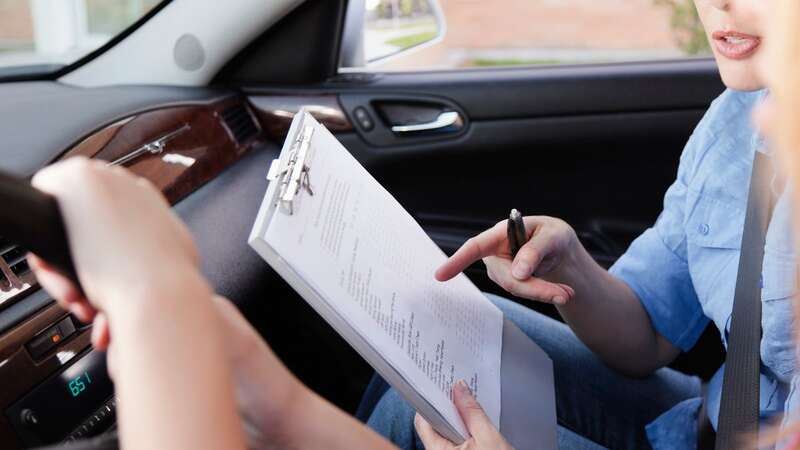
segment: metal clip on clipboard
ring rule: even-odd
[[[267,176],[268,182],[279,182],[278,197],[277,202],[281,208],[290,215],[294,213],[296,201],[302,189],[307,191],[309,195],[314,195],[310,180],[310,162],[312,158],[311,143],[314,131],[312,126],[305,125],[295,141],[287,158],[273,160]]]

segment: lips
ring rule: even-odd
[[[715,47],[719,54],[727,58],[735,60],[741,60],[746,59],[753,55],[759,47],[761,43],[761,38],[743,33],[732,31],[717,31],[712,34],[712,39]]]

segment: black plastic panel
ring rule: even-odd
[[[277,276],[269,267],[248,245],[247,239],[267,187],[266,174],[271,161],[277,157],[280,149],[276,146],[269,144],[252,151],[213,180],[175,206],[175,210],[187,224],[195,237],[201,255],[203,271],[217,292],[238,303],[253,301],[260,294],[259,289],[264,287]]]
[[[291,85],[319,83],[334,75],[338,69],[339,39],[344,23],[346,0],[306,0],[275,25],[271,27],[258,37],[223,67],[214,79],[214,84],[229,85],[238,85],[244,83],[282,83]]]
[[[471,236],[506,216],[511,208],[519,208],[524,214],[549,215],[564,218],[589,239],[603,257],[618,256],[628,243],[653,221],[661,208],[664,191],[675,177],[680,152],[693,126],[703,114],[703,109],[682,111],[614,114],[553,118],[473,122],[465,135],[451,141],[384,148],[369,146],[355,133],[339,134],[339,139],[416,218],[428,231],[435,234],[438,243],[446,250],[453,250]]]
[[[0,335],[6,332],[44,308],[54,302],[44,290],[39,289],[11,305],[4,308],[0,313]]]
[[[68,434],[105,403],[113,394],[113,384],[108,374],[105,353],[91,351],[83,355],[57,374],[42,383],[6,411],[8,419],[25,444],[31,446],[54,444],[65,439]],[[35,418],[35,424],[24,421],[27,414]],[[87,431],[86,438],[94,435]],[[97,428],[96,434],[105,430]]]

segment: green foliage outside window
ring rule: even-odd
[[[376,14],[378,18],[412,17],[430,14],[430,7],[427,0],[380,0],[376,9]]]
[[[693,0],[654,0],[657,5],[665,6],[671,9],[671,18],[670,23],[676,40],[679,47],[688,55],[695,55],[707,53],[711,50],[700,19],[694,4]]]

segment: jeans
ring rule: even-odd
[[[650,445],[644,427],[679,402],[701,396],[702,383],[700,379],[667,368],[661,369],[646,378],[636,379],[619,374],[602,363],[595,354],[584,345],[566,325],[506,299],[486,294],[502,310],[506,318],[511,320],[549,355],[554,365],[559,449],[649,449]],[[376,376],[365,393],[357,415],[371,427],[403,449],[424,449],[413,427],[414,410],[401,396]]]

